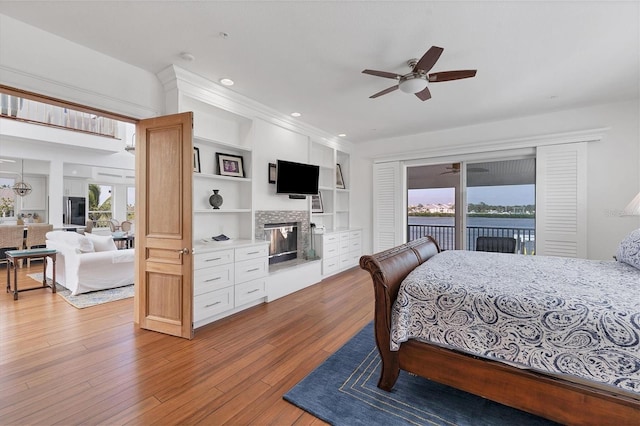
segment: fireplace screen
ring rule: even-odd
[[[269,263],[273,264],[297,258],[297,231],[298,227],[297,223],[279,223],[275,224],[264,224],[264,234],[265,240],[270,242],[269,249]]]

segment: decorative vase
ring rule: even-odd
[[[223,202],[223,197],[218,194],[219,190],[215,189],[213,190],[214,194],[209,197],[209,202],[213,209],[219,209]]]

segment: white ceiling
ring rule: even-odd
[[[230,89],[284,113],[301,112],[299,120],[333,134],[346,133],[348,141],[358,142],[537,114],[550,111],[639,98],[640,86],[640,2],[636,1],[451,1],[443,2],[375,1],[117,1],[0,1],[0,12],[154,73],[173,63],[215,81],[227,76],[237,83]],[[461,69],[478,69],[476,78],[429,84],[433,98],[423,103],[413,95],[396,91],[373,100],[367,97],[396,83],[392,80],[360,73],[367,68],[403,74],[409,70],[405,61],[420,57],[432,44],[446,49],[431,72]],[[190,62],[179,57],[181,52],[189,52],[196,58]]]

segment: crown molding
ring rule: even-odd
[[[314,141],[348,152],[354,150],[351,142],[340,139],[336,136],[292,118],[250,98],[232,91],[210,80],[173,64],[159,72],[157,76],[165,90],[165,94],[170,97],[171,92],[177,91],[181,94],[211,105],[248,120],[259,119],[269,123],[299,134],[310,137]],[[179,105],[172,105],[169,110],[179,111]]]

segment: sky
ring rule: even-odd
[[[535,185],[532,184],[528,185],[513,185],[478,187],[473,187],[467,188],[467,202],[476,204],[483,202],[489,205],[522,205],[535,204]],[[437,189],[417,189],[408,191],[408,205],[427,204],[446,204],[454,202],[454,188],[439,188]]]

